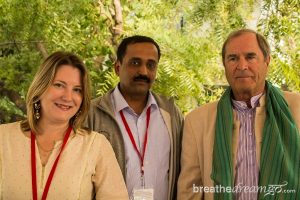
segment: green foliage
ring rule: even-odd
[[[27,42],[33,40],[38,40],[43,34],[42,30],[45,24],[45,18],[42,17],[39,12],[40,11],[41,1],[27,0],[29,1],[18,0],[10,1],[6,0],[2,0],[0,3],[0,11],[2,14],[0,20],[0,41],[18,42],[20,41]]]
[[[16,106],[14,102],[10,101],[5,95],[4,97],[0,99],[0,124],[4,122],[6,122],[11,121],[16,119],[12,116],[15,116],[24,117],[24,113]],[[10,114],[2,114],[4,110],[6,112]]]
[[[91,72],[93,90],[93,94],[96,95],[96,88],[100,88],[102,83],[106,81],[106,70],[102,70],[106,65],[111,69],[112,63],[109,58],[113,51],[109,40],[110,34],[107,19],[101,14],[103,10],[100,4],[95,1],[63,1],[55,0],[56,1],[31,0],[26,1],[18,0],[10,1],[0,0],[0,12],[5,14],[0,16],[0,85],[4,87],[0,89],[0,98],[8,97],[11,102],[18,101],[17,107],[22,107],[23,113],[26,92],[37,68],[42,61],[42,55],[37,46],[38,42],[42,43],[46,51],[50,53],[59,50],[71,51],[81,56],[84,60]],[[4,115],[22,115],[5,106],[1,107],[1,113],[7,113]],[[6,118],[6,121],[10,121],[11,118]]]
[[[268,38],[269,41],[271,41],[272,55],[273,60],[271,66],[269,75],[269,79],[275,82],[280,86],[293,91],[300,91],[300,24],[300,20],[299,16],[300,10],[300,4],[299,0],[289,0],[285,1],[264,1],[263,7],[263,11],[259,22],[258,27]]]
[[[28,86],[28,85],[31,81],[33,77],[33,73],[36,71],[37,67],[37,63],[39,63],[41,58],[40,57],[37,53],[34,54],[23,48],[21,53],[20,51],[17,55],[11,55],[4,57],[0,57],[1,68],[0,69],[0,76],[1,80],[4,84],[6,89],[11,90],[17,91],[21,88],[24,88]],[[24,91],[19,91],[22,97],[26,96],[25,95]]]

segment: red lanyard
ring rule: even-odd
[[[60,151],[53,165],[46,183],[42,196],[42,200],[46,200],[46,199],[49,189],[54,174],[61,154],[66,144],[72,130],[72,128],[73,127],[69,126],[64,137],[62,146]],[[32,188],[33,200],[37,200],[37,189],[36,170],[36,165],[35,146],[35,135],[33,131],[31,131],[31,163],[32,181]]]
[[[121,109],[120,114],[124,125],[129,136],[132,144],[140,159],[141,163],[141,172],[143,176],[144,174],[144,158],[146,149],[148,134],[148,130],[150,118],[151,107],[149,106],[147,110],[146,127],[145,137],[143,146],[143,150],[142,155],[138,149],[132,133],[126,120],[122,111]]]

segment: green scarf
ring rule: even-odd
[[[265,187],[266,191],[260,191],[258,199],[294,199],[299,199],[300,191],[300,142],[299,131],[291,114],[288,106],[281,92],[270,83],[266,81],[266,118],[263,131],[259,178],[259,186]],[[215,186],[234,187],[233,172],[232,143],[233,121],[233,111],[231,101],[231,89],[228,88],[219,101],[217,109],[217,116],[215,130],[215,138],[213,154],[213,165],[211,177]],[[286,193],[282,192],[276,192],[273,194],[266,194],[270,185],[283,185],[281,190],[294,190],[295,192]],[[233,199],[234,193],[214,193],[214,199],[229,200]]]

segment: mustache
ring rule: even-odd
[[[150,83],[150,78],[146,77],[148,76],[143,75],[139,75],[137,76],[136,76],[132,79],[135,81],[147,81],[145,82]]]

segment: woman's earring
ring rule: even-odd
[[[34,115],[36,119],[36,120],[40,119],[40,110],[41,106],[40,102],[36,102],[35,104],[34,102]]]

